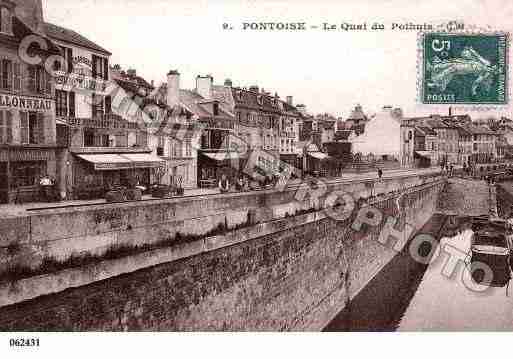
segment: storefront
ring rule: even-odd
[[[44,176],[48,176],[55,181],[56,169],[55,148],[27,148],[19,146],[13,146],[0,149],[0,203],[8,203],[33,202],[41,200],[41,189],[39,185],[40,179]]]
[[[421,168],[427,168],[431,166],[431,152],[427,151],[420,151],[420,150],[414,152],[415,163],[416,167]]]
[[[130,187],[135,185],[139,185],[147,188],[152,184],[153,170],[165,166],[165,161],[149,153],[75,153],[73,156],[72,174],[73,172],[72,185],[72,197],[78,199],[83,199],[102,198],[109,189],[116,187]]]
[[[244,165],[244,158],[242,158],[238,152],[231,151],[223,151],[207,152],[203,151],[199,153],[198,162],[198,183],[199,187],[214,187],[221,177],[225,175],[229,178],[236,178],[239,176]]]
[[[305,163],[304,165],[304,169],[306,173],[311,175],[318,176],[324,176],[328,175],[329,165],[329,161],[330,157],[325,153],[320,151],[316,144],[312,143],[305,147],[305,155],[303,159]]]

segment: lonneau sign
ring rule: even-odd
[[[48,111],[52,109],[52,104],[53,100],[40,98],[20,96],[16,95],[0,94],[0,108],[10,108],[23,110],[38,111]]]

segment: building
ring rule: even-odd
[[[272,95],[264,90],[252,85],[249,89],[233,87],[230,80],[226,81],[232,91],[233,108],[236,118],[236,125],[235,134],[248,145],[248,158],[251,158],[253,151],[264,151],[260,157],[273,162],[272,168],[279,169],[280,164],[285,163],[297,169],[302,169],[302,157],[303,151],[298,146],[300,138],[300,133],[303,123],[303,116],[300,110],[300,106],[294,106],[292,96],[287,96],[284,102],[276,93]],[[263,168],[269,168],[266,164],[255,164]]]
[[[496,133],[485,126],[472,124],[462,126],[472,134],[472,153],[470,157],[470,163],[488,163],[494,160],[496,156],[496,150],[495,143],[497,139]]]
[[[57,170],[62,159],[62,149],[66,146],[57,141],[55,125],[55,111],[54,86],[51,74],[44,68],[44,61],[50,56],[60,54],[60,49],[45,34],[42,6],[41,0],[0,0],[0,153],[0,203],[23,201],[36,201],[40,199],[39,181],[45,174],[55,179],[57,188],[64,186],[59,179]],[[35,43],[31,44],[26,54],[19,51],[21,41],[30,34],[46,43],[47,51],[41,48]],[[25,62],[23,56],[39,55],[42,60],[39,64],[31,65]]]
[[[166,84],[162,85],[154,99],[163,103],[181,113],[172,120],[175,124],[176,134],[172,135],[172,149],[168,152],[175,168],[173,176],[182,176],[190,186],[193,182],[197,186],[204,187],[215,186],[223,174],[233,177],[240,171],[243,164],[240,154],[246,151],[242,143],[235,137],[235,117],[226,103],[230,102],[229,98],[221,102],[215,95],[217,90],[213,84],[213,77],[209,75],[196,77],[196,86],[194,90],[180,89],[180,73],[174,69],[168,73]],[[230,91],[226,91],[225,95],[229,96]]]
[[[280,144],[279,148],[280,160],[299,170],[302,168],[302,163],[300,159],[298,146],[299,140],[299,135],[302,119],[302,115],[293,104],[293,97],[288,95],[285,102],[281,102],[282,112],[279,124],[279,138]]]
[[[390,106],[385,106],[380,113],[376,114],[373,118],[366,123],[364,133],[356,137],[353,143],[353,153],[359,153],[364,156],[371,155],[377,160],[382,161],[400,161],[401,157],[401,142],[402,132],[401,127],[402,119],[397,117]]]
[[[318,123],[319,129],[321,133],[321,138],[320,140],[321,144],[335,141],[335,136],[337,119],[333,116],[327,113],[315,116]]]
[[[417,125],[419,126],[415,126],[414,137],[414,157],[415,167],[429,167],[436,164],[438,160],[437,133],[431,128],[422,124]]]
[[[135,182],[147,187],[154,181],[153,175],[155,170],[163,165],[163,160],[153,155],[148,147],[148,135],[146,125],[151,122],[141,107],[141,101],[151,86],[137,76],[134,70],[125,73],[118,67],[109,67],[110,52],[77,32],[54,24],[45,23],[45,28],[49,37],[60,46],[65,61],[59,67],[56,78],[56,102],[57,132],[61,138],[66,138],[68,150],[65,154],[60,177],[61,181],[65,183],[65,194],[67,198],[102,198],[109,189],[118,186],[129,186]]]
[[[350,115],[345,122],[345,129],[351,129],[358,135],[362,135],[365,129],[365,125],[370,121],[370,118],[365,114],[361,105],[357,104],[353,110],[352,110]]]

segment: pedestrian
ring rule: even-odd
[[[244,179],[242,175],[241,175],[236,183],[236,190],[239,191],[243,191],[244,189]]]
[[[221,193],[225,193],[229,191],[230,184],[225,174],[223,174],[221,179],[219,182],[219,188]]]

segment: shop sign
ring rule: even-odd
[[[40,98],[29,97],[14,95],[4,94],[0,94],[0,108],[9,108],[22,110],[37,111],[51,111],[52,107],[53,100]]]
[[[80,74],[72,73],[66,73],[55,77],[56,88],[60,90],[80,90],[89,91],[97,93],[105,93],[107,88],[107,81],[100,79],[95,79],[91,77]]]
[[[132,168],[132,164],[130,163],[95,163],[94,166],[95,170],[109,170],[124,169],[128,169]]]
[[[113,116],[105,116],[107,117],[93,118],[66,118],[67,122],[70,126],[79,127],[91,128],[106,129],[130,129],[135,130],[139,129],[139,124],[136,122],[130,122],[124,119]]]
[[[10,161],[40,161],[55,160],[55,153],[53,150],[39,149],[30,150],[20,149],[15,150],[11,150],[10,155]]]

